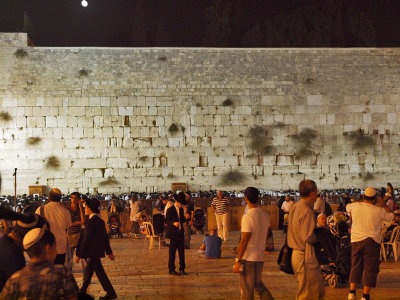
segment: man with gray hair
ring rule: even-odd
[[[300,200],[294,204],[289,213],[287,239],[288,246],[293,249],[292,256],[292,266],[298,281],[298,290],[296,300],[303,300],[322,299],[325,293],[320,266],[316,256],[314,248],[312,244],[318,242],[313,230],[317,227],[313,208],[318,195],[318,191],[316,183],[311,180],[302,180],[299,185]]]
[[[230,201],[227,197],[223,197],[223,192],[220,190],[218,190],[216,199],[214,198],[211,205],[216,217],[217,227],[218,231],[218,235],[223,241],[227,241],[228,239],[228,225],[230,206]]]

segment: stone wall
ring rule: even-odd
[[[2,193],[13,193],[13,168],[18,167],[18,193],[26,193],[29,185],[39,184],[58,187],[64,192],[78,191],[93,192],[161,191],[171,189],[171,182],[187,182],[191,190],[221,188],[237,190],[249,185],[270,189],[296,188],[300,180],[306,177],[316,180],[320,188],[360,187],[370,184],[379,186],[391,181],[397,187],[400,177],[399,156],[400,72],[400,49],[279,49],[147,48],[47,48],[20,46],[27,36],[0,33],[0,111],[9,113],[11,120],[0,120],[0,169],[3,180]],[[231,170],[239,171],[244,177],[231,187],[221,181],[221,175]],[[59,169],[46,168],[49,156],[59,158]],[[21,59],[14,55],[17,49],[25,49],[27,56]],[[26,144],[29,137],[40,137],[41,141],[34,145]],[[176,133],[170,128],[175,123]]]

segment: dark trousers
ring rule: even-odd
[[[55,260],[54,259],[54,264],[63,265],[65,264],[65,259],[66,255],[65,253],[63,254],[57,254]]]
[[[175,262],[176,250],[178,250],[179,256],[180,270],[184,270],[185,268],[185,263],[184,244],[184,240],[183,235],[177,239],[176,238],[172,238],[170,239],[169,252],[169,262],[168,266],[169,268],[169,272],[171,272],[175,271]]]
[[[88,258],[87,260],[87,264],[84,270],[84,275],[83,282],[81,290],[82,292],[86,293],[88,287],[91,281],[94,272],[95,272],[97,277],[103,288],[109,296],[110,295],[117,295],[102,265],[100,258]]]
[[[351,243],[352,260],[350,278],[350,283],[361,283],[361,279],[364,286],[371,287],[376,287],[377,276],[379,271],[379,266],[380,244],[371,238],[366,239],[358,242]]]

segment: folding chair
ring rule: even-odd
[[[400,235],[400,226],[396,226],[393,230],[389,241],[387,242],[382,242],[381,245],[381,256],[382,254],[384,259],[386,262],[387,255],[386,250],[389,250],[388,254],[390,254],[390,247],[392,247],[394,259],[397,261],[399,255],[398,251],[398,247]],[[386,247],[387,245],[387,249]]]
[[[161,247],[161,236],[154,233],[154,229],[152,223],[148,222],[143,222],[143,224],[145,228],[145,232],[146,236],[145,235],[144,245],[146,245],[146,241],[149,240],[149,248],[150,250],[153,249],[154,245],[154,238],[158,238],[159,250]]]

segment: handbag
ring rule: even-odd
[[[283,246],[281,250],[280,251],[277,261],[278,265],[280,266],[280,270],[288,274],[294,274],[294,273],[291,262],[292,254],[292,248],[288,247],[287,241],[287,237],[285,237],[285,241]]]

